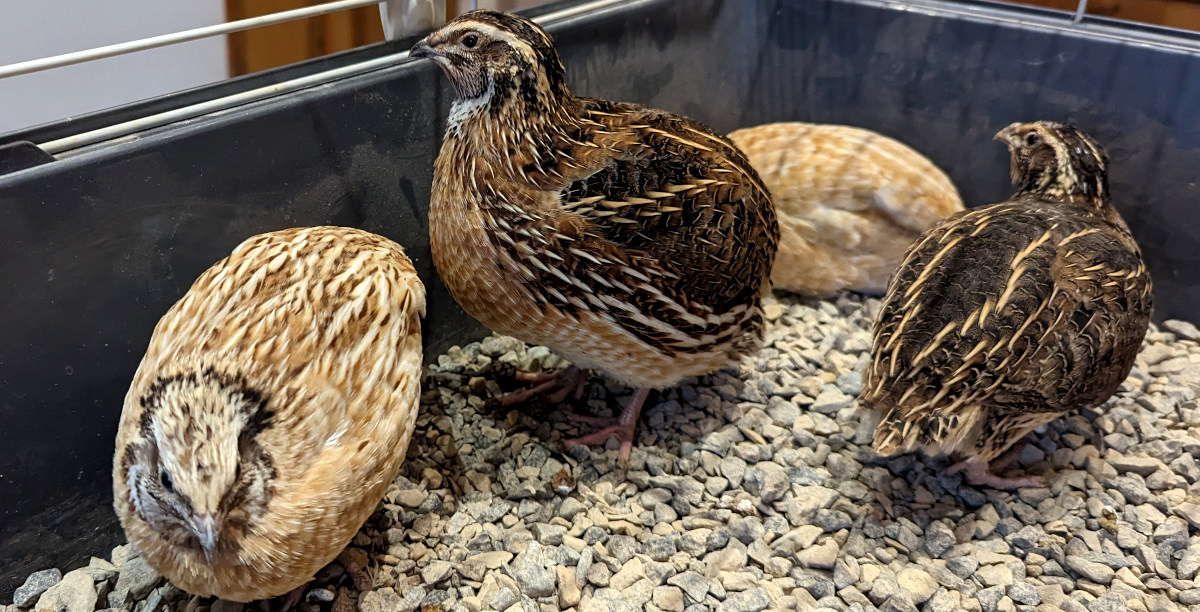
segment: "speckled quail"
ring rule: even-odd
[[[1010,148],[1013,180],[1021,186],[1011,200],[954,215],[923,234],[909,251],[890,284],[877,319],[871,356],[859,401],[881,419],[874,435],[873,448],[883,455],[920,449],[930,454],[962,454],[952,471],[965,471],[969,482],[1007,488],[1040,485],[1040,477],[1002,478],[991,473],[989,464],[1031,431],[1072,409],[1106,402],[1129,373],[1148,327],[1153,289],[1137,243],[1109,198],[1107,153],[1093,139],[1071,126],[1049,122],[1010,125],[996,136]]]
[[[564,70],[549,36],[538,25],[516,15],[476,10],[456,19],[412,47],[411,56],[431,58],[443,69],[456,91],[441,152],[436,161],[430,215],[430,235],[435,265],[453,296],[468,312],[494,330],[530,343],[548,346],[575,364],[556,380],[543,380],[536,393],[562,384],[560,398],[583,382],[582,368],[595,368],[638,390],[615,425],[570,443],[595,444],[615,434],[621,442],[621,458],[629,458],[636,419],[649,390],[671,387],[687,377],[717,370],[759,346],[761,330],[760,296],[768,287],[779,231],[768,191],[742,153],[728,140],[695,121],[643,106],[573,96],[566,86]],[[528,393],[509,397],[510,403],[526,398]]]

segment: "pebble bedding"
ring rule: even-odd
[[[915,455],[880,458],[869,450],[870,431],[855,407],[878,300],[845,295],[832,302],[768,298],[766,346],[736,370],[721,371],[650,396],[629,467],[618,466],[615,447],[563,450],[562,440],[585,432],[566,418],[568,407],[496,408],[495,398],[515,388],[512,372],[563,367],[550,351],[496,336],[442,354],[428,372],[417,429],[402,474],[350,547],[309,586],[297,608],[301,612],[480,611],[536,612],[573,609],[581,612],[818,610],[827,611],[1200,611],[1200,402],[1200,330],[1176,320],[1153,327],[1134,369],[1116,397],[1100,408],[1071,413],[1036,433],[1011,470],[1047,475],[1048,487],[1007,492],[972,487],[945,473],[948,461]],[[102,609],[234,612],[262,607],[191,597],[160,579],[129,547],[73,571],[48,570],[31,575],[4,612],[43,610],[86,612]],[[632,392],[593,374],[577,411],[612,416]]]

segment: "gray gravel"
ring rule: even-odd
[[[511,372],[560,368],[565,364],[545,349],[494,336],[440,356],[428,376],[416,433],[402,475],[349,549],[319,575],[298,606],[299,612],[381,612],[421,610],[548,612],[821,610],[826,611],[1200,611],[1200,401],[1200,334],[1192,324],[1174,321],[1152,330],[1136,367],[1116,398],[1098,410],[1075,412],[1037,432],[1014,469],[1047,476],[1049,487],[1007,492],[964,486],[959,476],[945,476],[946,461],[915,456],[875,457],[855,405],[877,300],[846,296],[834,302],[769,299],[767,346],[737,370],[717,372],[650,397],[629,467],[616,464],[616,447],[563,451],[562,439],[581,434],[560,409],[531,405],[512,410],[495,408],[493,399],[513,388]],[[16,595],[19,608],[86,612],[109,607],[137,611],[242,612],[243,605],[193,598],[164,583],[131,551],[123,547],[63,577],[56,569],[33,575]],[[593,375],[578,410],[610,416],[632,393]]]

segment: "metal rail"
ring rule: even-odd
[[[210,26],[204,27],[91,49],[0,66],[0,78],[10,77],[160,47],[270,25],[322,15],[334,12],[378,4],[382,0],[338,0],[338,1]]]
[[[388,67],[408,58],[408,50],[274,84],[108,126],[94,130],[38,144],[41,149],[51,155],[58,155],[71,150],[132,134],[152,128],[225,110],[238,106],[355,75]],[[590,2],[545,14],[534,19],[537,23],[545,24],[569,18],[579,14],[627,2],[629,0],[595,0]],[[376,3],[362,0],[351,0],[361,5]]]

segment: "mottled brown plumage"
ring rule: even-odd
[[[117,438],[113,472],[115,509],[130,541],[153,567],[179,587],[194,594],[244,602],[281,595],[306,583],[344,548],[376,506],[401,465],[413,429],[418,405],[421,358],[420,316],[424,314],[424,288],[400,246],[379,236],[346,227],[294,228],[251,237],[205,272],[158,323],[126,398]]]
[[[937,221],[964,209],[958,193],[950,179],[926,157],[900,142],[863,128],[784,121],[736,130],[728,136],[750,160],[771,192],[782,235],[771,278],[775,288],[824,298],[844,289],[882,295],[891,275],[914,240]]]
[[[996,136],[1011,149],[1013,178],[1021,188],[1009,201],[960,213],[940,223],[917,239],[890,283],[876,323],[872,353],[859,400],[881,417],[872,446],[883,455],[920,449],[930,454],[961,453],[965,458],[955,469],[965,469],[971,482],[999,486],[1036,485],[1038,478],[1006,479],[990,475],[987,465],[1030,431],[1077,407],[1099,405],[1113,394],[1130,371],[1147,329],[1152,303],[1151,282],[1137,244],[1108,196],[1107,155],[1091,138],[1069,126],[1048,122],[1011,125]]]
[[[555,349],[579,368],[596,368],[639,390],[618,425],[575,442],[600,443],[611,433],[622,438],[622,457],[628,457],[634,423],[648,389],[669,387],[688,377],[717,369],[758,346],[762,325],[758,298],[767,285],[779,233],[768,193],[747,160],[730,142],[697,122],[640,105],[574,97],[565,85],[563,68],[547,33],[528,20],[503,13],[476,11],[462,15],[415,46],[411,56],[434,58],[458,92],[435,169],[430,218],[430,236],[435,263],[449,290],[466,310],[494,330]],[[583,381],[573,369],[566,374],[567,390]]]

